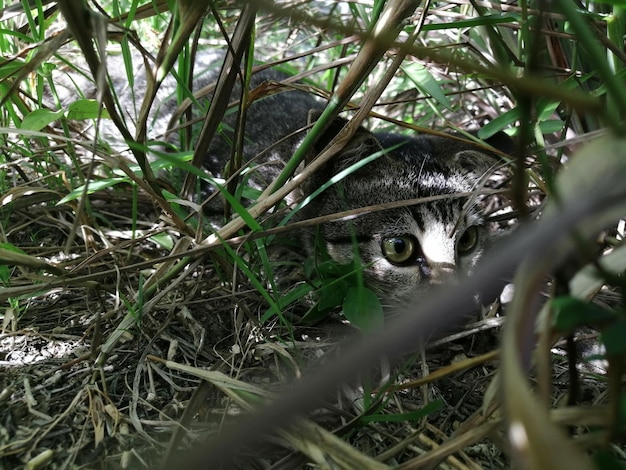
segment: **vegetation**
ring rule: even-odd
[[[475,0],[440,2],[399,0],[343,1],[91,1],[41,2],[2,3],[0,46],[0,226],[1,376],[0,465],[9,468],[168,468],[182,464],[230,468],[509,468],[620,468],[624,466],[625,397],[622,384],[625,351],[623,214],[626,197],[626,53],[626,4],[620,0],[493,3]],[[373,128],[404,132],[471,131],[483,140],[503,130],[516,138],[518,149],[502,166],[510,192],[493,200],[493,224],[500,230],[521,225],[453,295],[428,297],[383,330],[381,308],[362,285],[357,267],[279,263],[271,253],[297,226],[283,200],[294,188],[290,173],[305,155],[307,140],[278,182],[262,193],[249,187],[236,159],[231,162],[229,180],[217,181],[198,168],[229,107],[231,77],[219,71],[227,47],[245,72],[271,65],[299,77],[299,86],[332,101],[318,122],[323,123],[340,113]],[[460,333],[423,345],[425,327],[443,332],[477,291],[494,289],[499,277],[515,271],[515,293],[503,331],[498,302]],[[227,211],[214,221],[201,209],[201,179],[213,185],[227,202]],[[180,119],[167,130],[153,117],[174,96]],[[221,76],[210,108],[197,84],[207,73]],[[291,84],[274,83],[243,95],[243,103]],[[605,346],[602,365],[592,362],[588,344]],[[301,280],[285,290],[279,279],[295,268]],[[155,78],[145,81],[137,71],[148,66]],[[541,289],[549,299],[539,311]]]

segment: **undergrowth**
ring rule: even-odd
[[[299,468],[331,461],[339,468],[555,468],[552,455],[570,455],[578,469],[624,465],[623,360],[623,212],[614,210],[625,190],[623,139],[626,105],[626,6],[619,1],[490,3],[471,1],[413,3],[408,1],[330,2],[306,0],[277,2],[40,2],[3,4],[0,73],[0,281],[3,420],[0,426],[0,456],[10,467],[48,463],[50,468],[135,468],[203,463],[202,444],[209,441],[210,459],[224,459],[226,467]],[[509,191],[490,202],[491,223],[498,232],[508,232],[517,224],[532,227],[507,245],[519,271],[509,315],[519,328],[504,333],[501,364],[493,342],[503,322],[499,303],[484,308],[481,320],[429,346],[415,342],[402,361],[387,363],[403,342],[364,366],[346,345],[355,335],[364,349],[387,320],[379,299],[364,286],[359,266],[305,259],[294,230],[322,221],[300,221],[288,201],[291,177],[306,153],[306,141],[270,190],[249,185],[250,172],[234,154],[220,179],[201,168],[210,140],[231,125],[221,118],[239,112],[228,85],[214,88],[227,48],[235,52],[237,67],[246,73],[271,66],[299,79],[271,83],[242,93],[242,103],[293,87],[332,101],[318,121],[320,128],[338,115],[364,118],[369,129],[407,133],[456,131],[472,139],[486,139],[503,131],[515,139],[517,150],[502,160],[504,178],[494,184]],[[344,374],[331,393],[319,380],[297,404],[289,426],[275,429],[290,412],[240,432],[240,444],[250,449],[253,430],[276,435],[236,457],[230,418],[269,402],[289,401],[284,383],[304,383],[325,367]],[[549,215],[584,206],[572,184],[597,189],[595,219],[585,218],[572,249],[569,238],[540,239],[521,253],[515,243],[536,226],[551,228]],[[605,346],[610,373],[576,352],[581,330],[588,344]],[[549,299],[535,322],[536,308],[523,304],[543,288]],[[377,35],[375,29],[404,8],[407,13]],[[420,299],[405,309],[433,319]],[[560,173],[570,161],[587,159],[576,171]],[[532,362],[536,386],[532,395],[527,377]],[[583,144],[607,135],[590,153]],[[143,68],[153,69],[155,80],[146,80]],[[550,355],[565,350],[570,362]],[[158,116],[173,113],[177,117],[168,123]],[[527,397],[539,397],[535,405],[525,406]],[[310,420],[295,412],[312,411]]]

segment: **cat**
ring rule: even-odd
[[[297,214],[300,220],[376,205],[429,197],[425,202],[370,213],[301,230],[296,238],[308,257],[317,257],[320,249],[339,264],[351,264],[356,258],[362,267],[366,285],[386,301],[395,302],[470,274],[489,244],[491,236],[479,207],[467,194],[479,189],[482,176],[499,162],[497,155],[457,136],[407,135],[390,133],[372,133],[362,126],[343,150],[302,185],[300,198],[310,195],[335,175],[376,152],[383,153],[380,157],[360,168],[321,193]],[[254,101],[247,110],[244,134],[243,159],[260,165],[250,181],[253,186],[263,188],[275,178],[301,142],[311,119],[319,115],[325,104],[304,91],[288,89]],[[230,157],[235,116],[225,119],[224,131],[213,140],[204,162],[205,166],[213,175],[222,176],[225,161]],[[316,155],[336,135],[347,121],[337,117],[317,142],[307,161]],[[510,153],[514,144],[503,132],[486,141],[499,151]],[[267,80],[280,81],[288,76],[269,70],[252,77],[251,88],[257,87]]]

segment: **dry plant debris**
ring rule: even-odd
[[[328,370],[349,356],[353,342],[369,342],[337,312],[312,322],[301,321],[315,294],[309,294],[271,314],[272,290],[257,243],[267,231],[250,236],[244,216],[236,212],[225,245],[206,243],[211,235],[192,202],[165,198],[161,189],[181,190],[158,171],[150,179],[147,141],[163,137],[154,134],[122,156],[112,141],[94,147],[93,130],[101,105],[69,108],[52,74],[82,64],[86,82],[74,82],[69,93],[95,99],[95,79],[88,66],[104,44],[116,52],[138,51],[146,63],[193,60],[193,37],[203,49],[224,49],[223,27],[235,49],[245,44],[246,35],[236,28],[241,15],[256,26],[255,58],[288,68],[318,94],[328,96],[343,82],[332,70],[352,71],[383,2],[304,1],[258,2],[258,12],[245,2],[173,2],[156,1],[140,5],[116,1],[79,3],[34,2],[31,11],[18,2],[3,9],[3,29],[17,32],[0,40],[2,115],[0,173],[0,298],[2,302],[0,352],[0,468],[170,468],[185,461],[196,467],[217,468],[218,463],[196,459],[202,446],[228,434],[256,410],[279,400],[286,384],[303,382],[312,371]],[[624,225],[618,201],[624,194],[624,176],[605,177],[622,170],[623,142],[610,137],[594,147],[596,153],[612,152],[604,168],[586,151],[587,164],[562,179],[566,203],[579,202],[568,180],[601,188],[595,201],[599,218],[588,221],[588,239],[603,230],[600,245],[580,243],[573,249],[564,238],[552,248],[565,260],[559,267],[527,262],[516,280],[518,291],[582,299],[575,309],[601,308],[599,327],[556,331],[553,311],[526,305],[520,295],[509,308],[495,301],[474,320],[395,361],[384,354],[310,405],[307,413],[241,447],[222,468],[383,468],[502,469],[514,464],[535,469],[554,468],[533,438],[519,444],[508,425],[518,422],[561,429],[551,453],[554,457],[572,448],[601,464],[624,465],[623,351],[611,336],[623,326]],[[375,107],[364,115],[370,128],[387,129],[398,126],[429,131],[517,128],[521,151],[489,184],[490,189],[515,188],[489,200],[494,230],[507,231],[521,218],[524,223],[539,218],[555,194],[554,177],[584,143],[624,125],[623,86],[624,81],[623,6],[590,1],[586,16],[555,1],[554,11],[525,6],[460,0],[453,2],[387,2],[407,9],[407,21],[395,23],[397,37],[383,37],[360,75],[361,83],[345,95],[347,108],[357,110],[365,102]],[[407,56],[374,106],[375,93],[400,52]],[[596,39],[612,70],[609,74],[583,50]],[[521,326],[501,343],[502,313],[506,308]],[[610,361],[590,355],[600,332],[611,349]],[[138,123],[104,119],[99,125],[121,135],[118,124],[136,131]],[[509,375],[526,353],[529,365],[521,379]],[[536,331],[524,331],[522,319],[539,315]],[[500,376],[519,387],[503,397]],[[515,404],[518,396],[538,400],[525,408]],[[515,348],[530,338],[536,349]],[[536,55],[531,46],[538,44],[549,53]],[[182,138],[181,150],[194,148]],[[582,458],[579,468],[594,468]],[[266,214],[258,212],[265,231]],[[522,394],[532,383],[533,395]]]

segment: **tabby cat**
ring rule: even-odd
[[[317,196],[299,214],[300,218],[316,217],[368,206],[427,198],[424,202],[378,211],[371,211],[357,217],[322,224],[316,228],[303,230],[299,237],[308,254],[314,256],[319,246],[339,264],[349,264],[357,257],[364,268],[364,278],[368,286],[385,299],[400,300],[435,285],[452,281],[456,276],[469,274],[483,253],[490,237],[479,207],[467,194],[477,189],[484,174],[499,162],[496,155],[469,142],[447,137],[424,135],[409,136],[386,133],[372,133],[361,127],[345,148],[302,186],[303,196],[309,195],[336,174],[376,152],[381,152],[381,156],[352,173]],[[275,178],[302,140],[311,116],[318,114],[323,105],[305,91],[289,90],[264,97],[252,103],[247,112],[243,153],[244,159],[259,165],[251,183],[262,187]],[[226,124],[224,130],[212,143],[204,165],[212,174],[220,176],[226,159],[230,157],[233,136]],[[318,141],[311,157],[318,153],[343,126],[345,120],[338,118]],[[278,81],[286,77],[275,71],[266,71],[253,77],[252,88],[267,80]],[[511,150],[512,141],[503,133],[487,142],[506,153]],[[236,119],[232,116],[226,120],[232,125]]]

